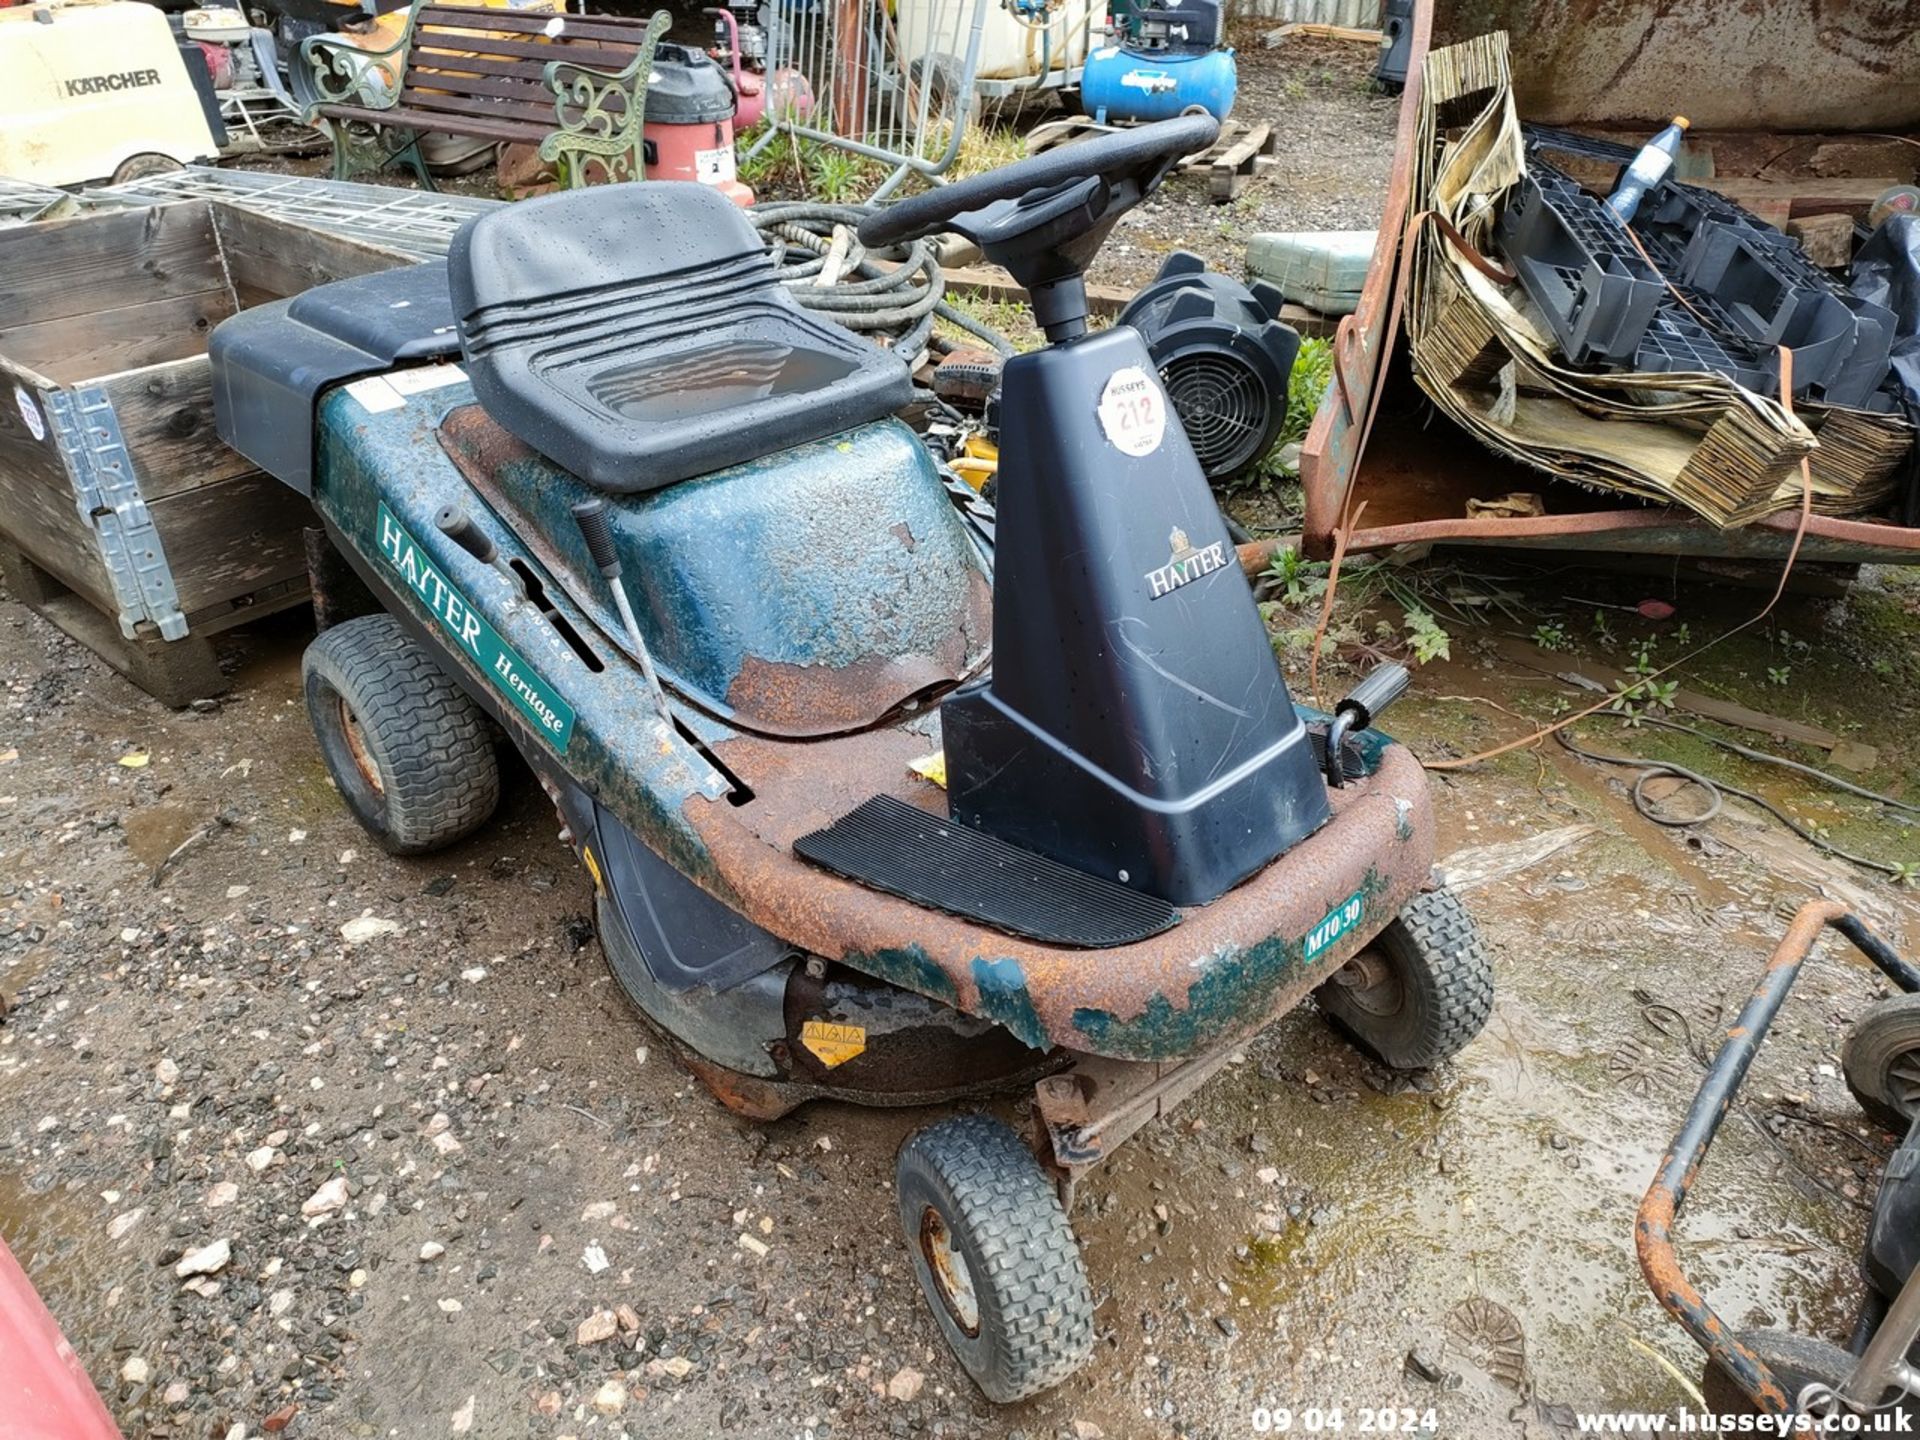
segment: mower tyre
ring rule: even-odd
[[[1904,1133],[1920,1113],[1920,993],[1899,995],[1870,1006],[1856,1023],[1842,1050],[1843,1073],[1849,1086],[1862,1108],[1875,1120],[1898,1133]]]
[[[1418,1070],[1433,1066],[1455,1055],[1482,1029],[1493,1007],[1492,964],[1472,916],[1452,891],[1440,889],[1417,895],[1377,936],[1315,992],[1320,1009],[1361,1048],[1395,1070]]]
[[[962,1364],[989,1399],[1004,1404],[1034,1395],[1064,1380],[1089,1360],[1093,1338],[1093,1301],[1079,1250],[1054,1184],[1020,1136],[990,1116],[971,1114],[950,1118],[914,1133],[900,1150],[896,1167],[897,1207],[918,1278],[941,1329]]]
[[[1787,1394],[1792,1413],[1799,1413],[1798,1398],[1809,1384],[1835,1388],[1850,1375],[1857,1361],[1841,1346],[1791,1332],[1766,1330],[1746,1330],[1738,1333],[1738,1340],[1762,1360]],[[1757,1406],[1728,1371],[1710,1358],[1702,1375],[1701,1392],[1708,1412],[1717,1415],[1749,1415],[1759,1413]]]
[[[358,822],[389,852],[402,855],[429,853],[467,837],[489,818],[499,801],[500,777],[487,717],[392,616],[373,614],[328,628],[306,650],[303,667],[307,708],[328,772]]]

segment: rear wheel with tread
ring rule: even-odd
[[[1897,996],[1874,1004],[1859,1018],[1843,1048],[1842,1057],[1845,1079],[1863,1109],[1877,1121],[1897,1132],[1905,1132],[1920,1113],[1920,993]]]
[[[391,854],[423,854],[467,837],[490,817],[499,799],[500,777],[488,723],[482,711],[390,615],[360,617],[325,630],[307,649],[303,665],[307,709],[329,773],[354,816]]]
[[[1003,1404],[1030,1396],[1061,1382],[1088,1361],[1092,1346],[1092,1298],[1082,1260],[1055,1186],[1026,1145],[1011,1129],[990,1117],[976,1114],[953,1117],[916,1132],[901,1149],[896,1168],[898,1210],[917,1275],[943,1332],[964,1367],[990,1399]]]
[[[1425,1069],[1453,1056],[1478,1034],[1491,1012],[1493,995],[1492,963],[1471,915],[1453,892],[1441,889],[1418,894],[1375,938],[1315,993],[1320,1009],[1359,1046],[1393,1069]]]

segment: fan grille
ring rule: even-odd
[[[1234,476],[1257,458],[1266,437],[1271,416],[1269,395],[1252,368],[1229,354],[1214,352],[1177,357],[1164,367],[1161,377],[1204,472],[1211,480]]]

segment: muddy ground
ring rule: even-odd
[[[253,1436],[290,1417],[292,1436],[1240,1436],[1261,1404],[1411,1405],[1446,1436],[1558,1434],[1573,1407],[1677,1405],[1698,1357],[1649,1300],[1632,1260],[1632,1212],[1693,1084],[1694,1058],[1744,994],[1785,915],[1823,885],[1850,897],[1911,951],[1916,909],[1905,891],[1820,855],[1741,805],[1699,830],[1661,830],[1633,813],[1618,774],[1546,745],[1436,780],[1447,863],[1496,871],[1546,834],[1561,848],[1468,891],[1499,966],[1494,1021],[1457,1063],[1408,1082],[1361,1060],[1307,1008],[1279,1022],[1175,1119],[1133,1144],[1084,1188],[1074,1217],[1099,1299],[1096,1361],[1056,1393],[1001,1412],[986,1406],[944,1352],[918,1295],[889,1206],[892,1152],[927,1115],[816,1106],[767,1127],[732,1119],[675,1067],[614,986],[588,924],[589,892],[536,785],[515,770],[498,821],[472,841],[430,860],[394,860],[370,845],[336,800],[308,733],[296,669],[305,628],[286,618],[235,635],[231,695],[207,712],[166,713],[17,604],[0,605],[0,987],[14,1007],[0,1034],[0,1223],[130,1436]],[[1687,1217],[1687,1260],[1727,1316],[1839,1336],[1849,1321],[1864,1196],[1889,1140],[1860,1121],[1835,1070],[1845,1020],[1883,986],[1850,952],[1827,947],[1792,999]],[[1849,728],[1885,758],[1867,782],[1911,789],[1916,591],[1877,584],[1849,601],[1790,601],[1782,625],[1693,667],[1693,684]],[[1409,574],[1457,598],[1478,589],[1562,629],[1569,665],[1711,632],[1754,607],[1752,594],[1613,577],[1500,578],[1433,566]],[[1578,697],[1552,678],[1493,660],[1505,621],[1455,632],[1393,724],[1430,759],[1480,749]],[[1698,767],[1746,781],[1874,855],[1914,858],[1907,829],[1707,750]],[[1607,722],[1582,729],[1589,747],[1666,754],[1661,736]],[[1587,602],[1636,600],[1649,590],[1681,606],[1665,628]],[[624,1304],[639,1329],[582,1347],[581,1321]],[[224,1243],[232,1258],[189,1288],[176,1272],[183,1255]],[[354,945],[342,929],[365,916],[395,927]],[[1341,624],[1368,640],[1392,607]],[[1441,1382],[1408,1373],[1414,1351]]]
[[[1740,803],[1696,830],[1651,825],[1625,799],[1630,772],[1586,764],[1550,743],[1437,779],[1441,856],[1462,873],[1499,967],[1494,1021],[1456,1063],[1409,1082],[1363,1061],[1306,1008],[1276,1023],[1196,1099],[1084,1186],[1074,1215],[1099,1301],[1095,1363],[1052,1395],[1002,1411],[986,1406],[944,1351],[915,1286],[890,1207],[892,1153],[932,1112],[876,1113],[823,1104],[767,1127],[730,1118],[668,1059],[609,976],[588,920],[590,894],[536,785],[514,768],[498,819],[475,840],[426,861],[388,858],[349,821],[318,761],[299,692],[303,620],[287,616],[230,636],[231,694],[208,711],[165,712],[15,603],[0,603],[0,972],[0,1224],[131,1437],[535,1437],[1248,1436],[1259,1406],[1335,1407],[1407,1406],[1441,1436],[1547,1436],[1569,1430],[1570,1408],[1676,1406],[1699,1357],[1648,1298],[1632,1259],[1632,1214],[1713,1039],[1794,907],[1823,887],[1849,897],[1910,952],[1920,940],[1912,897],[1882,878],[1829,859]],[[1836,1071],[1846,1020],[1884,986],[1847,951],[1827,946],[1794,995],[1686,1218],[1686,1260],[1728,1318],[1842,1336],[1850,1318],[1865,1199],[1889,1139],[1861,1122]],[[1673,656],[1753,612],[1758,593],[1686,582],[1429,565],[1352,581],[1336,634],[1344,662],[1404,650],[1406,586],[1450,632],[1391,726],[1427,758],[1463,755],[1520,734],[1586,694],[1499,657],[1502,637],[1547,641],[1570,663]],[[1099,279],[1144,280],[1175,243],[1231,266],[1252,229],[1371,225],[1391,143],[1393,106],[1358,83],[1367,55],[1245,50],[1243,109],[1288,127],[1282,170],[1234,206],[1212,207],[1182,179],[1119,236]],[[1916,592],[1881,575],[1843,601],[1802,599],[1688,669],[1688,684],[1880,747],[1864,783],[1915,794]],[[1765,792],[1863,854],[1916,860],[1911,829],[1667,731],[1588,724],[1584,744],[1682,760]],[[1296,685],[1311,615],[1312,571],[1268,593]],[[581,1322],[625,1305],[631,1325],[582,1346]],[[1652,595],[1679,606],[1663,625],[1614,609]]]

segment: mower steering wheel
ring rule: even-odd
[[[1013,243],[1034,229],[1050,229],[1055,244],[1067,243],[1099,224],[1113,219],[1152,192],[1177,160],[1213,144],[1220,126],[1211,114],[1196,113],[1071,144],[898,202],[868,217],[858,226],[859,239],[870,248],[916,240],[953,227],[992,250],[988,237],[975,231],[991,230],[996,241]],[[1102,181],[1106,194],[1089,185],[1084,197],[1072,186],[1092,180]],[[1079,209],[1081,224],[1060,212]],[[977,215],[991,207],[1001,207],[993,217]],[[977,223],[955,224],[964,217]]]

